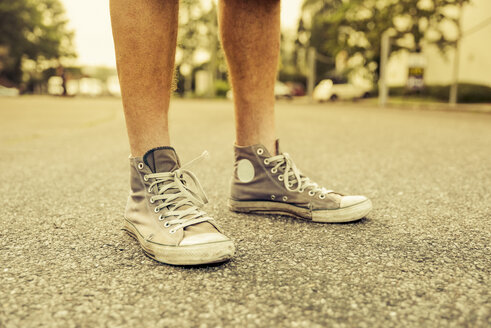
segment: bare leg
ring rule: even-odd
[[[236,126],[236,143],[240,146],[247,146],[260,143],[267,147],[271,154],[276,153],[275,144],[276,136],[274,114],[274,87],[277,71],[280,40],[280,0],[219,0],[219,18],[221,39],[228,63],[234,98]]]
[[[172,85],[178,24],[178,0],[140,0],[136,1],[128,0],[111,0],[110,4],[112,25],[119,79],[121,86],[124,110],[131,151],[132,156],[141,156],[148,150],[155,147],[169,145],[168,120],[168,110]]]

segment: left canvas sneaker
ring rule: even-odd
[[[231,187],[231,197],[229,201],[229,207],[232,211],[250,213],[287,215],[299,218],[311,220],[315,222],[338,223],[356,221],[366,216],[372,208],[372,202],[365,196],[348,196],[321,187],[303,174],[296,166],[288,153],[279,153],[278,140],[276,146],[278,155],[271,156],[266,148],[259,144],[245,147],[235,146],[235,155],[234,174]]]

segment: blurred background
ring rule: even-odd
[[[374,209],[367,218],[353,224],[324,225],[273,215],[262,217],[228,212],[229,178],[233,173],[234,120],[225,63],[217,33],[216,2],[209,0],[181,0],[178,48],[176,56],[176,89],[169,116],[172,143],[184,164],[207,149],[211,159],[192,167],[211,201],[205,209],[238,244],[237,256],[226,265],[191,269],[159,265],[144,257],[139,246],[119,230],[128,190],[128,148],[111,32],[108,0],[0,0],[0,247],[0,327],[374,327],[490,327],[491,214],[491,0],[283,0],[281,53],[275,93],[277,130],[282,150],[291,152],[302,172],[327,188],[350,194],[364,194],[373,201]]]
[[[393,1],[358,0],[290,0],[282,2],[282,39],[280,64],[275,92],[278,98],[292,99],[298,97],[318,102],[327,102],[368,98],[368,102],[380,103],[405,101],[462,103],[491,102],[491,43],[491,2],[487,0],[415,0]],[[47,94],[61,96],[120,96],[109,15],[108,1],[92,0],[0,0],[0,95],[15,96],[21,94]],[[216,1],[210,0],[181,0],[178,48],[176,56],[177,96],[182,97],[230,98],[225,61],[217,34]]]

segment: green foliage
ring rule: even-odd
[[[214,85],[215,90],[216,92],[216,96],[218,97],[225,98],[227,94],[227,93],[230,89],[230,86],[228,82],[224,80],[215,80]]]
[[[491,87],[483,85],[466,83],[459,83],[458,88],[458,103],[487,103],[491,102]],[[430,98],[446,102],[448,100],[450,89],[450,85],[429,85],[422,88],[424,89],[417,93],[411,93],[404,87],[399,87],[391,88],[390,91],[391,96],[412,96],[424,98]]]
[[[459,8],[471,0],[305,0],[303,7],[303,19],[300,23],[298,44],[305,47],[314,46],[320,54],[329,59],[318,65],[318,75],[320,79],[328,71],[334,69],[335,64],[334,59],[340,51],[347,51],[348,58],[361,55],[363,59],[362,65],[372,68],[376,77],[380,60],[380,46],[381,34],[390,28],[394,31],[393,43],[392,47],[393,51],[404,49],[412,51],[419,51],[425,43],[435,44],[443,51],[455,44],[456,39],[448,36],[443,31],[444,27],[452,26],[460,33],[458,18],[450,14],[452,7]]]
[[[1,0],[0,5],[0,47],[6,50],[5,54],[0,63],[0,77],[16,83],[20,82],[22,78],[22,60],[27,59],[35,61],[57,59],[64,56],[74,56],[71,45],[73,33],[67,30],[64,9],[59,0]]]
[[[291,82],[298,83],[304,86],[307,85],[307,80],[306,76],[298,72],[293,72],[286,70],[280,70],[278,79],[283,82]]]

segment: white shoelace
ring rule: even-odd
[[[189,166],[194,162],[208,156],[208,152],[204,151],[202,155],[189,162],[183,166],[171,172],[165,172],[148,174],[143,178],[155,180],[148,187],[148,192],[152,192],[153,188],[158,188],[157,195],[152,196],[149,200],[153,203],[159,200],[163,202],[156,206],[155,213],[165,208],[169,210],[164,212],[160,215],[159,220],[166,220],[165,227],[176,225],[168,232],[173,233],[180,229],[206,221],[212,221],[213,219],[209,217],[201,209],[208,201],[207,197],[196,176],[191,172],[184,168]],[[190,179],[196,187],[196,191],[191,190],[185,180],[186,177]]]
[[[271,170],[272,174],[277,172],[281,166],[284,170],[279,179],[282,180],[286,189],[292,192],[298,192],[302,193],[309,188],[309,195],[313,196],[319,193],[319,197],[324,198],[329,193],[334,193],[334,191],[321,187],[316,183],[310,180],[308,177],[304,176],[296,166],[288,153],[282,153],[282,154],[270,157],[264,160],[264,163],[268,165],[270,164],[275,166]],[[293,188],[294,184],[297,187]]]

